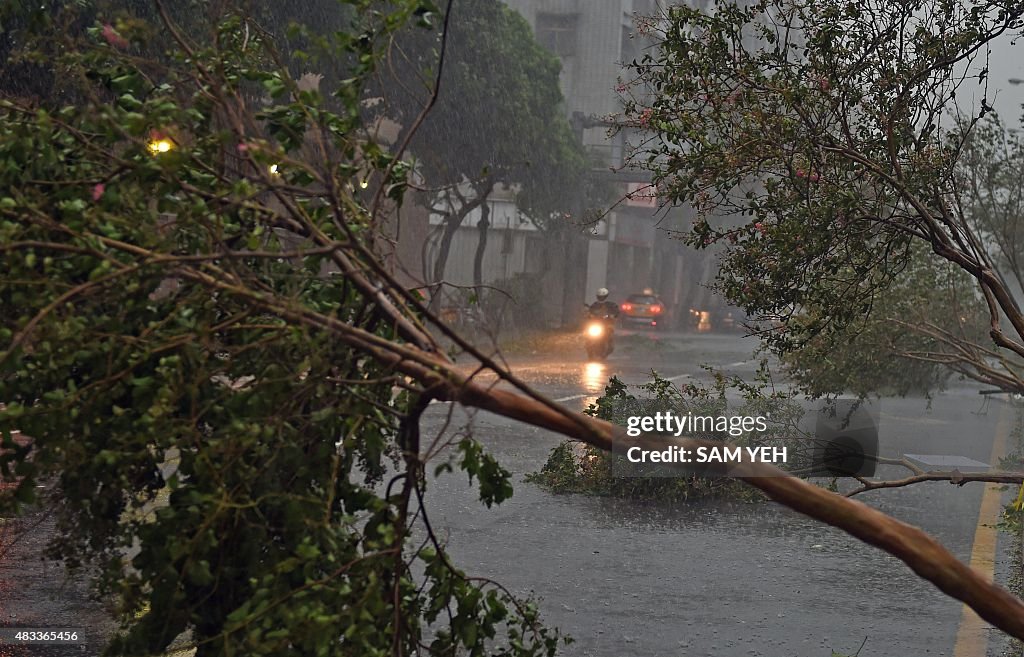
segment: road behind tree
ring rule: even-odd
[[[745,504],[726,502],[683,504],[550,494],[523,480],[525,474],[539,470],[560,437],[481,412],[473,418],[473,434],[514,474],[515,496],[495,509],[485,509],[463,477],[446,474],[432,484],[428,495],[434,528],[447,537],[454,561],[471,574],[491,577],[519,593],[540,596],[545,619],[576,639],[564,654],[606,657],[686,655],[828,657],[832,650],[851,655],[867,640],[859,655],[952,655],[963,607],[914,575],[902,562],[841,532],[771,503]],[[604,367],[586,363],[581,349],[557,355],[533,354],[512,360],[512,370],[546,394],[572,408],[582,408],[597,396],[612,373],[629,383],[643,382],[652,369],[677,381],[710,378],[700,365],[705,362],[746,378],[753,376],[752,342],[733,335],[640,334],[620,336],[619,348]],[[913,453],[956,454],[988,463],[1001,412],[1017,417],[1009,402],[979,396],[977,387],[955,384],[933,398],[881,399],[880,442],[883,456]],[[931,533],[963,561],[970,558],[984,484],[958,486],[936,482],[863,494],[861,500]],[[433,404],[425,419],[424,437],[432,435],[448,419],[449,404]],[[997,577],[1006,576],[1009,537],[1000,535]],[[906,476],[907,471],[887,465],[878,474],[893,478]],[[993,631],[990,652],[999,655],[1002,637]],[[467,417],[456,410],[451,426],[462,427]]]

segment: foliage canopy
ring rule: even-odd
[[[974,378],[1011,390],[1024,390],[1017,364],[990,365],[993,345],[1010,350],[1014,363],[1024,356],[1024,320],[1003,277],[995,251],[970,210],[969,191],[960,184],[958,166],[977,120],[992,110],[985,94],[986,50],[991,41],[1020,29],[1024,3],[917,0],[907,3],[837,0],[823,2],[764,0],[752,3],[717,2],[713,12],[677,5],[646,29],[657,30],[661,46],[637,62],[627,113],[654,134],[632,156],[653,171],[669,202],[692,205],[698,216],[686,238],[697,247],[726,244],[720,278],[720,289],[754,317],[768,345],[781,353],[846,345],[852,335],[876,334],[882,344],[895,342],[896,334],[923,328],[924,338],[896,349],[924,363],[949,366]],[[908,314],[910,300],[922,295],[944,304],[940,310]],[[958,294],[955,303],[933,295],[933,281],[945,281],[948,289],[975,291]],[[981,98],[977,113],[958,109],[957,102],[976,88]],[[819,391],[835,391],[826,380],[836,372],[819,379]],[[931,251],[942,259],[922,261],[924,251]]]
[[[486,580],[469,578],[452,564],[437,536],[411,529],[426,516],[424,451],[477,480],[483,504],[497,504],[512,494],[508,474],[469,437],[450,447],[420,445],[418,418],[430,398],[382,349],[439,352],[399,287],[385,298],[380,283],[393,284],[374,256],[376,228],[385,199],[402,200],[410,167],[365,130],[362,108],[382,53],[398,30],[439,13],[429,1],[351,1],[338,8],[344,27],[328,38],[346,73],[325,92],[292,75],[269,29],[232,2],[206,7],[206,26],[179,22],[160,4],[131,3],[114,24],[72,4],[38,18],[20,50],[61,82],[30,99],[9,94],[0,103],[0,245],[5,265],[0,276],[0,383],[3,479],[18,484],[0,499],[6,512],[36,501],[37,482],[50,481],[60,530],[50,552],[73,566],[96,566],[100,592],[116,601],[123,630],[106,649],[109,655],[158,655],[187,636],[201,655],[551,654],[559,637],[539,624],[536,607]],[[32,438],[27,445],[13,440],[15,428]],[[364,193],[357,183],[370,177],[377,185]]]

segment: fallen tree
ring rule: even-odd
[[[52,481],[60,529],[50,552],[72,565],[97,565],[101,590],[116,598],[124,629],[109,654],[152,655],[189,632],[199,654],[411,654],[418,650],[478,653],[502,636],[501,655],[555,654],[559,637],[539,625],[536,608],[507,594],[499,585],[467,577],[452,564],[435,535],[414,543],[410,527],[426,515],[424,454],[418,417],[433,399],[458,402],[608,449],[616,442],[648,446],[648,438],[629,438],[619,426],[567,410],[536,392],[489,354],[481,352],[438,319],[414,292],[400,285],[378,256],[375,227],[404,192],[410,167],[402,158],[405,142],[388,152],[361,129],[359,89],[393,29],[415,16],[429,24],[433,10],[421,2],[392,2],[393,13],[361,13],[368,22],[337,36],[353,72],[329,98],[299,85],[280,61],[266,30],[244,13],[224,8],[206,41],[182,31],[157,2],[158,24],[119,20],[76,33],[57,17],[38,48],[54,47],[68,88],[45,99],[0,101],[0,249],[7,265],[0,277],[1,329],[2,477],[18,484],[2,499],[7,510],[35,500],[39,481]],[[914,571],[1012,636],[1024,638],[1024,603],[964,565],[929,536],[874,509],[759,464],[747,464],[734,474],[782,504],[838,528],[905,561]],[[512,493],[507,474],[468,437],[456,446],[460,467],[478,481],[483,503],[498,503]],[[476,362],[474,372],[456,366],[441,346],[441,337]],[[495,372],[512,391],[479,381],[482,371]],[[369,174],[380,183],[364,194],[357,183]],[[33,438],[27,445],[12,441],[14,428]],[[138,551],[127,564],[124,551],[134,544]]]

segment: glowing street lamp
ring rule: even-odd
[[[173,142],[166,138],[155,138],[150,141],[147,146],[149,151],[154,155],[169,152],[173,147]]]

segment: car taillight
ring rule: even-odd
[[[622,306],[622,310],[625,311],[632,311],[634,306],[630,303],[624,303]]]
[[[662,307],[658,305],[653,305],[649,308],[651,312],[657,314],[661,312],[662,312]]]

